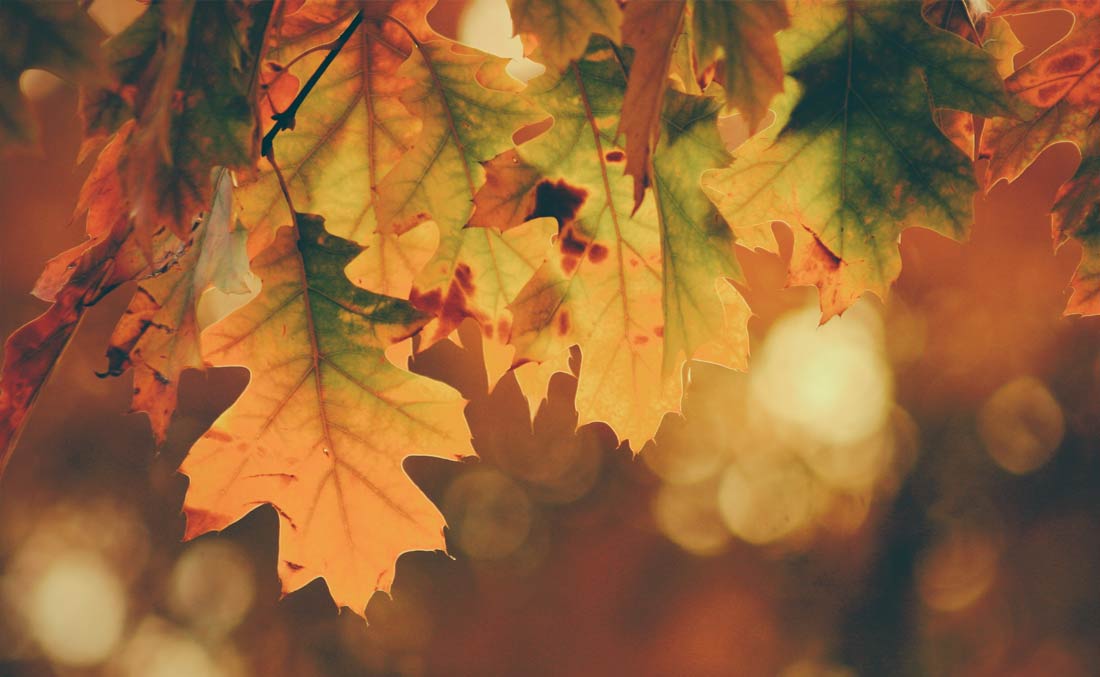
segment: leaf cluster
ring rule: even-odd
[[[280,514],[280,574],[288,593],[323,575],[337,603],[362,611],[374,590],[390,588],[395,558],[406,550],[444,548],[442,516],[406,476],[401,461],[414,453],[456,458],[473,453],[458,391],[408,370],[406,356],[447,338],[469,317],[481,327],[491,383],[511,369],[534,405],[577,345],[584,357],[576,394],[580,422],[605,421],[636,450],[652,437],[665,413],[679,411],[685,359],[744,369],[748,359],[748,317],[736,246],[776,249],[771,223],[784,221],[795,235],[788,283],[819,286],[824,315],[840,313],[865,291],[885,296],[901,270],[898,242],[905,228],[921,226],[958,239],[967,236],[976,192],[1000,179],[1014,180],[1049,144],[1077,143],[1085,159],[1054,205],[1056,242],[1076,237],[1086,248],[1067,312],[1100,313],[1099,7],[1093,2],[1006,0],[990,15],[965,0],[629,0],[509,0],[515,31],[546,72],[526,85],[508,75],[507,60],[444,38],[427,23],[433,0],[392,0],[354,4],[319,0],[182,1],[152,4],[130,27],[105,41],[76,5],[5,2],[0,15],[14,36],[1,49],[0,142],[29,143],[34,131],[16,81],[27,68],[46,68],[80,85],[86,156],[95,158],[75,212],[85,218],[88,240],[50,260],[33,292],[52,306],[7,340],[0,386],[0,470],[8,459],[28,412],[88,307],[127,281],[139,283],[109,345],[107,375],[134,371],[134,410],[148,413],[158,441],[167,435],[183,370],[239,364],[253,375],[246,390],[197,442],[185,461],[187,536],[223,528],[263,503]],[[1019,46],[1003,16],[1057,7],[1075,13],[1073,31],[1018,70],[1012,64]],[[720,131],[719,117],[738,115],[752,136],[730,153]],[[989,159],[987,176],[976,174],[974,157]]]

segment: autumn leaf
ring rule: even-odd
[[[750,131],[755,131],[767,113],[769,101],[782,90],[784,73],[774,33],[789,25],[785,0],[769,0],[762,2],[739,2],[727,0],[696,0],[690,4],[680,0],[640,0],[628,4],[624,15],[623,41],[635,50],[624,105],[621,133],[626,137],[626,172],[635,178],[635,204],[640,202],[642,193],[651,181],[648,168],[648,158],[658,140],[660,112],[678,41],[689,40],[687,50],[694,64],[690,71],[707,71],[722,60],[727,109],[738,109],[746,118]],[[690,21],[690,29],[685,28],[685,21]],[[695,80],[681,76],[680,81]]]
[[[986,13],[980,13],[977,6],[966,0],[932,0],[925,3],[924,13],[928,21],[935,26],[954,33],[980,47],[996,59],[998,73],[1005,79],[1015,71],[1014,58],[1024,47],[1016,36],[1007,20],[1002,17],[993,17]],[[975,155],[975,133],[978,127],[978,117],[973,114],[939,107],[935,112],[938,126],[957,146],[973,159]]]
[[[776,220],[787,221],[795,235],[813,239],[802,251],[813,254],[817,261],[794,261],[791,265],[819,271],[808,279],[833,291],[822,299],[825,315],[836,313],[865,289],[884,297],[900,269],[898,239],[903,229],[919,225],[956,238],[964,234],[972,221],[972,196],[977,187],[969,159],[936,128],[931,104],[988,116],[1012,113],[993,57],[975,46],[924,21],[918,2],[828,2],[794,3],[792,27],[781,34],[781,48],[791,74],[790,90],[778,106],[775,131],[743,146],[731,167],[707,173],[703,186],[736,232]]]
[[[482,328],[483,337],[502,345],[507,343],[511,334],[512,314],[508,308],[516,299],[526,282],[545,259],[551,238],[556,232],[556,223],[550,219],[536,219],[502,232],[491,228],[465,228],[444,236],[434,257],[417,277],[409,296],[410,302],[417,308],[436,317],[423,331],[423,349],[446,337],[467,317],[474,318]]]
[[[336,603],[362,613],[373,591],[390,589],[396,557],[407,550],[444,548],[442,516],[406,475],[401,460],[414,453],[454,458],[471,452],[461,397],[449,387],[394,366],[386,357],[386,349],[418,330],[429,319],[405,302],[356,288],[343,271],[363,247],[325,232],[320,216],[298,214],[295,227],[280,229],[273,244],[252,260],[252,270],[262,281],[262,292],[248,304],[203,332],[205,361],[215,366],[247,366],[252,378],[242,395],[193,446],[180,470],[191,479],[184,507],[187,518],[186,538],[224,528],[259,505],[271,504],[280,516],[279,569],[285,593],[295,590],[323,576]]]
[[[625,138],[626,161],[624,171],[634,178],[634,208],[640,205],[646,188],[651,184],[650,155],[658,141],[662,108],[677,41],[681,37],[687,5],[686,0],[640,0],[628,4],[624,15],[623,30],[623,42],[634,50],[629,79],[624,97],[620,132]]]
[[[247,169],[254,163],[259,149],[253,98],[258,87],[260,54],[273,5],[269,2],[201,2],[191,1],[151,5],[131,26],[109,40],[106,47],[117,83],[112,87],[85,93],[83,111],[87,136],[92,142],[114,132],[118,124],[130,115],[137,122],[121,166],[126,194],[133,212],[137,234],[147,238],[164,226],[181,239],[188,239],[194,217],[210,202],[209,172],[216,166]]]
[[[376,207],[380,230],[400,233],[425,220],[433,220],[438,224],[443,241],[469,221],[475,196],[485,180],[483,164],[512,146],[512,134],[523,126],[537,122],[546,116],[517,93],[523,87],[504,71],[508,61],[442,39],[419,43],[396,74],[413,82],[399,97],[407,109],[421,121],[422,127],[413,144],[378,186],[379,202]]]
[[[6,32],[0,51],[0,147],[32,144],[35,139],[34,123],[20,90],[19,77],[28,69],[42,69],[77,84],[92,84],[103,76],[103,59],[99,44],[103,36],[99,28],[76,2],[29,2],[25,0],[5,0],[0,6],[0,24]]]
[[[1077,172],[1059,191],[1054,209],[1054,236],[1058,244],[1073,236],[1084,246],[1082,259],[1071,283],[1073,292],[1066,309],[1067,314],[1100,314],[1100,227],[1097,220],[1097,182],[1100,147],[1100,53],[1096,46],[1100,38],[1100,6],[1091,2],[1035,2],[1020,0],[1005,3],[998,8],[999,13],[1007,15],[1066,8],[1075,14],[1073,27],[1067,35],[1014,73],[1007,80],[1008,89],[1033,108],[1031,115],[1023,120],[993,120],[983,133],[981,155],[990,158],[988,176],[990,185],[1002,179],[1013,181],[1048,147],[1060,142],[1072,142],[1082,151],[1082,160]]]
[[[185,245],[187,251],[165,272],[141,284],[112,334],[107,354],[109,359],[108,374],[116,376],[131,368],[134,372],[132,411],[142,411],[148,413],[156,439],[163,443],[176,405],[180,375],[186,369],[202,369],[204,365],[199,337],[201,330],[221,317],[207,313],[200,320],[200,306],[209,290],[240,296],[243,303],[250,291],[245,231],[237,225],[232,193],[232,182],[228,170],[218,169],[216,174],[213,200],[204,218]]]
[[[683,357],[702,359],[733,368],[747,367],[748,343],[746,325],[749,315],[748,306],[728,280],[741,280],[741,272],[733,253],[734,237],[727,224],[702,192],[700,179],[704,171],[727,164],[729,160],[714,122],[722,104],[717,96],[695,97],[670,91],[662,118],[663,135],[654,158],[655,177],[653,192],[662,239],[664,339],[664,372],[676,369]]]
[[[14,332],[5,342],[3,366],[0,370],[0,475],[4,471],[30,410],[77,328],[87,307],[95,303],[109,288],[108,280],[112,270],[112,262],[120,244],[117,237],[103,241],[84,251],[73,261],[68,279],[56,293],[54,303],[46,312]]]
[[[722,82],[727,94],[727,108],[735,108],[745,115],[750,131],[756,131],[767,113],[769,101],[782,90],[784,73],[775,34],[790,25],[786,0],[769,0],[762,2],[742,2],[726,0],[695,0],[693,7],[693,36],[696,42],[697,66],[698,70],[707,70],[721,57],[724,77]]]
[[[1093,124],[1090,130],[1090,137],[1082,150],[1082,161],[1073,177],[1059,189],[1053,211],[1053,231],[1056,242],[1061,243],[1072,237],[1081,243],[1083,250],[1082,258],[1071,282],[1073,293],[1068,302],[1066,314],[1100,315],[1100,125]]]
[[[75,332],[87,308],[123,283],[153,274],[174,261],[176,240],[168,234],[156,245],[157,258],[151,263],[136,243],[127,204],[123,196],[119,179],[118,164],[130,127],[129,122],[100,154],[82,188],[76,216],[85,215],[88,240],[63,252],[47,263],[35,286],[34,295],[52,304],[48,310],[12,334],[5,343],[3,368],[0,372],[0,472],[1,476],[31,408]]]
[[[410,85],[395,74],[412,49],[412,39],[396,22],[376,18],[354,32],[297,112],[294,129],[278,136],[278,160],[295,207],[302,211],[325,211],[329,232],[371,246],[376,250],[393,249],[397,239],[376,240],[378,184],[412,145],[420,129],[420,123],[397,98]],[[350,4],[314,2],[286,15],[275,36],[279,45],[267,54],[278,70],[267,81],[299,82],[307,80],[328,53],[328,48],[352,20],[358,6]],[[241,220],[251,232],[252,251],[260,251],[291,218],[274,171],[265,170],[254,179],[244,181],[238,194],[242,208]],[[431,1],[405,0],[385,5],[386,13],[410,29],[418,39],[427,40],[433,35],[425,20]]]
[[[1100,53],[1095,47],[1100,37],[1100,4],[1086,0],[1057,2],[1019,0],[1003,3],[997,13],[1007,15],[1061,8],[1072,10],[1076,18],[1069,34],[1011,75],[1006,82],[1009,91],[1034,108],[1031,115],[1022,120],[993,120],[982,134],[982,157],[989,157],[988,176],[989,186],[1001,180],[1014,180],[1049,146],[1059,142],[1071,142],[1081,148],[1086,146],[1090,128],[1095,126],[1100,110]]]
[[[624,18],[617,0],[508,0],[515,35],[519,35],[525,46],[525,54],[546,65],[549,71],[559,73],[567,68],[570,62],[583,56],[591,35],[602,35],[617,43],[620,39],[620,26]]]
[[[534,98],[555,118],[549,131],[518,147],[519,160],[542,176],[536,181],[527,171],[512,174],[523,183],[500,192],[534,204],[527,218],[554,217],[559,225],[554,250],[511,306],[516,318],[511,339],[517,350],[517,362],[557,360],[576,342],[584,356],[576,398],[582,422],[605,420],[622,437],[640,445],[654,433],[664,412],[677,410],[681,391],[680,362],[698,352],[702,343],[728,340],[739,348],[716,352],[726,364],[741,364],[747,309],[724,277],[737,277],[732,236],[701,192],[699,178],[705,169],[724,165],[728,160],[714,124],[720,103],[712,99],[678,95],[669,101],[659,155],[669,159],[658,163],[654,191],[632,214],[633,181],[619,172],[625,154],[616,143],[618,118],[626,85],[625,66],[606,42],[594,42],[587,56],[563,74],[549,74],[531,83]],[[541,398],[552,369],[527,382],[529,398]]]

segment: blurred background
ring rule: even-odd
[[[460,464],[422,458],[406,461],[409,472],[447,516],[450,553],[410,553],[400,559],[392,597],[375,595],[363,619],[334,607],[321,580],[280,601],[276,567],[276,515],[262,507],[225,531],[182,544],[185,479],[174,473],[189,446],[244,387],[248,372],[231,369],[185,374],[179,413],[166,445],[156,450],[144,416],[128,415],[129,378],[100,380],[107,337],[128,299],[123,289],[93,308],[34,412],[0,489],[0,675],[88,675],[176,677],[391,675],[775,675],[803,677],[866,675],[1100,675],[1100,319],[1060,317],[1080,251],[1074,243],[1052,251],[1049,210],[1055,190],[1076,168],[1078,151],[1064,144],[1048,150],[1020,180],[977,199],[977,220],[967,244],[914,228],[902,236],[903,273],[887,303],[864,297],[848,313],[818,328],[815,289],[782,287],[791,236],[777,225],[782,254],[741,251],[752,309],[752,369],[748,375],[689,363],[684,416],[670,416],[637,460],[600,424],[575,430],[574,378],[558,374],[533,423],[511,376],[487,393],[477,329],[463,328],[463,348],[445,342],[418,359],[414,369],[455,384],[470,400],[468,415],[480,459]],[[23,77],[41,120],[42,152],[0,159],[0,332],[6,335],[45,308],[28,294],[45,259],[84,238],[71,213],[87,166],[73,168],[80,140],[73,91],[33,72]],[[502,0],[443,3],[430,17],[438,31],[507,56],[520,56]],[[1070,15],[1050,12],[1012,19],[1025,48],[1018,66],[1066,32]],[[92,4],[107,31],[123,26],[142,6],[121,1]],[[738,136],[736,119],[722,122],[732,144]]]

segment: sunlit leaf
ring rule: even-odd
[[[375,589],[388,590],[393,579],[395,558],[407,550],[444,548],[442,516],[406,475],[401,462],[412,453],[454,458],[470,452],[469,434],[462,414],[463,400],[449,387],[403,370],[387,360],[385,349],[419,329],[428,318],[403,301],[377,295],[352,285],[343,270],[363,248],[324,231],[321,217],[299,213],[296,227],[281,229],[272,245],[252,261],[253,272],[262,280],[262,291],[253,301],[203,332],[205,361],[216,366],[247,366],[251,381],[241,396],[194,445],[180,469],[191,480],[185,502],[188,538],[225,527],[263,503],[272,504],[280,517],[279,570],[285,592],[296,590],[317,577],[324,577],[336,602],[361,614]]]
[[[1002,179],[1013,181],[1048,147],[1060,142],[1071,142],[1082,151],[1082,162],[1073,178],[1060,189],[1054,209],[1054,235],[1059,243],[1071,237],[1078,239],[1085,251],[1072,283],[1074,292],[1067,306],[1067,313],[1100,314],[1100,228],[1097,193],[1100,158],[1100,48],[1100,4],[1083,1],[1037,2],[1030,0],[1004,2],[997,10],[1006,15],[1065,8],[1074,13],[1075,19],[1070,33],[1011,75],[1007,81],[1008,89],[1033,108],[1025,120],[993,120],[983,133],[981,154],[990,158],[988,178],[991,184]]]
[[[397,97],[410,85],[395,74],[412,49],[412,39],[395,23],[375,16],[354,32],[298,111],[293,129],[278,135],[277,156],[296,209],[308,212],[325,210],[329,232],[365,244],[373,238],[378,225],[375,213],[380,180],[412,145],[420,129],[420,122],[406,110]],[[348,3],[310,3],[287,15],[276,33],[277,47],[267,53],[275,69],[268,77],[269,87],[291,85],[296,91],[298,82],[307,80],[328,53],[328,48],[350,22],[359,6]],[[265,167],[255,180],[243,182],[239,195],[242,206],[242,222],[251,230],[252,249],[262,249],[291,218],[274,172]],[[406,25],[418,39],[428,39],[433,35],[424,18],[432,3],[424,0],[408,0],[374,7]]]
[[[412,146],[385,177],[378,188],[377,214],[380,230],[401,232],[429,218],[438,224],[444,241],[470,220],[475,196],[485,180],[482,162],[486,162],[512,146],[511,136],[518,129],[545,116],[517,93],[521,85],[504,72],[507,60],[459,46],[447,40],[440,39],[419,43],[397,74],[414,83],[401,93],[401,101],[423,124]]]
[[[649,158],[660,131],[659,119],[668,79],[674,69],[673,60],[678,49],[691,64],[679,68],[691,77],[679,76],[680,81],[695,84],[695,73],[712,69],[722,60],[727,108],[739,110],[745,117],[751,131],[755,131],[767,113],[769,102],[783,87],[783,68],[774,34],[789,24],[784,0],[761,2],[732,2],[728,0],[696,0],[690,4],[679,0],[641,0],[627,4],[623,27],[623,41],[635,50],[624,105],[621,133],[626,137],[626,172],[635,177],[635,204],[639,203],[644,189],[652,180],[648,166]]]
[[[554,251],[512,305],[515,318],[512,334],[518,361],[555,359],[576,342],[584,358],[576,397],[582,423],[596,419],[608,422],[620,436],[639,446],[654,433],[664,412],[677,410],[681,389],[679,364],[698,352],[702,343],[728,341],[739,348],[716,352],[726,364],[740,364],[744,357],[744,322],[748,316],[740,297],[723,278],[737,276],[732,236],[707,202],[698,184],[702,172],[728,161],[713,122],[720,104],[711,99],[678,95],[669,102],[658,158],[654,190],[633,214],[633,181],[618,171],[625,156],[615,139],[627,74],[615,51],[595,42],[587,57],[562,74],[549,74],[531,84],[536,100],[555,117],[551,130],[518,148],[519,160],[540,172],[538,183],[513,187],[518,200],[535,196],[529,218],[551,216],[560,224]],[[541,398],[544,382],[528,398]],[[526,183],[533,177],[519,174]]]
[[[523,40],[527,55],[544,64],[553,72],[560,72],[568,66],[570,61],[580,58],[584,53],[590,37],[594,34],[605,36],[616,42],[620,41],[620,25],[622,21],[622,11],[617,0],[508,0],[515,33]]]

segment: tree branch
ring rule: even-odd
[[[363,11],[359,10],[349,24],[332,45],[322,62],[310,77],[286,110],[271,116],[275,123],[262,139],[261,150],[263,156],[273,162],[273,141],[277,134],[285,129],[294,129],[296,113],[321,77],[361,23],[363,19]]]

